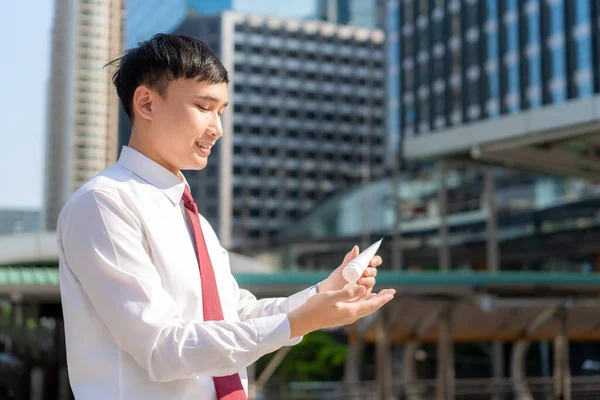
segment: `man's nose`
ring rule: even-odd
[[[221,121],[221,117],[217,114],[211,123],[211,125],[209,131],[209,133],[213,138],[218,139],[223,135],[222,125]]]

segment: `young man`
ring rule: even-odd
[[[345,285],[340,269],[359,251],[356,245],[341,264],[324,282],[287,298],[257,300],[252,294],[239,288],[230,271],[227,251],[221,247],[213,229],[198,213],[181,169],[203,169],[207,164],[211,149],[222,135],[221,115],[227,104],[227,72],[217,58],[203,42],[187,37],[161,34],[127,52],[121,59],[113,80],[123,106],[132,121],[132,134],[129,146],[125,146],[118,161],[77,190],[61,212],[57,232],[60,254],[60,284],[65,323],[69,378],[77,400],[103,399],[195,399],[246,399],[247,383],[246,367],[265,354],[299,342],[302,336],[314,330],[348,324],[378,309],[393,298],[393,289],[370,294],[381,257],[375,257],[357,285]]]

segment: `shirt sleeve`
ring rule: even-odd
[[[235,291],[238,299],[237,304],[237,309],[241,320],[247,320],[252,318],[268,316],[283,313],[287,314],[305,303],[312,295],[316,294],[316,288],[313,287],[305,289],[289,297],[277,298],[266,298],[258,300],[252,293],[245,289],[239,288],[234,278]]]
[[[118,195],[100,191],[92,191],[83,195],[72,203],[63,223],[59,239],[65,259],[65,265],[78,281],[118,346],[131,355],[148,373],[150,380],[162,382],[199,376],[222,376],[239,372],[265,354],[275,351],[287,343],[290,338],[289,322],[285,313],[273,313],[268,316],[259,316],[242,321],[212,321],[184,320],[174,300],[162,286],[160,277],[150,258],[141,223],[132,211],[126,207]]]
[[[238,304],[237,302],[238,313],[241,321],[250,320],[254,318],[266,317],[283,313],[287,314],[302,305],[311,296],[316,293],[315,287],[306,289],[291,296],[286,298],[268,298],[257,300],[255,296],[247,290],[239,288],[236,283],[238,294]],[[303,339],[302,335],[298,337],[291,337],[282,344],[285,346],[292,346],[298,344]]]

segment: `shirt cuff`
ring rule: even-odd
[[[317,294],[317,284],[311,287],[303,290],[288,297],[287,301],[288,305],[288,312],[289,312],[299,307],[305,303],[309,298]]]
[[[296,344],[300,342],[302,337],[290,339],[290,325],[287,315],[282,313],[271,316],[258,318],[253,319],[257,332],[258,340],[258,355],[259,357],[277,350],[284,346],[288,346]]]

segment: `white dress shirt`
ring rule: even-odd
[[[212,377],[239,373],[247,392],[247,367],[262,356],[283,346],[297,344],[301,338],[290,338],[290,328],[286,313],[303,304],[316,290],[307,289],[288,298],[258,300],[249,292],[239,288],[231,273],[228,256],[206,219],[199,217],[214,270],[225,321],[203,321],[200,275],[192,234],[181,198],[186,184],[169,171],[137,151],[125,146],[118,161],[77,190],[62,210],[58,221],[57,236],[59,251],[60,286],[65,325],[68,368],[71,387],[77,400],[151,399],[216,399]]]

